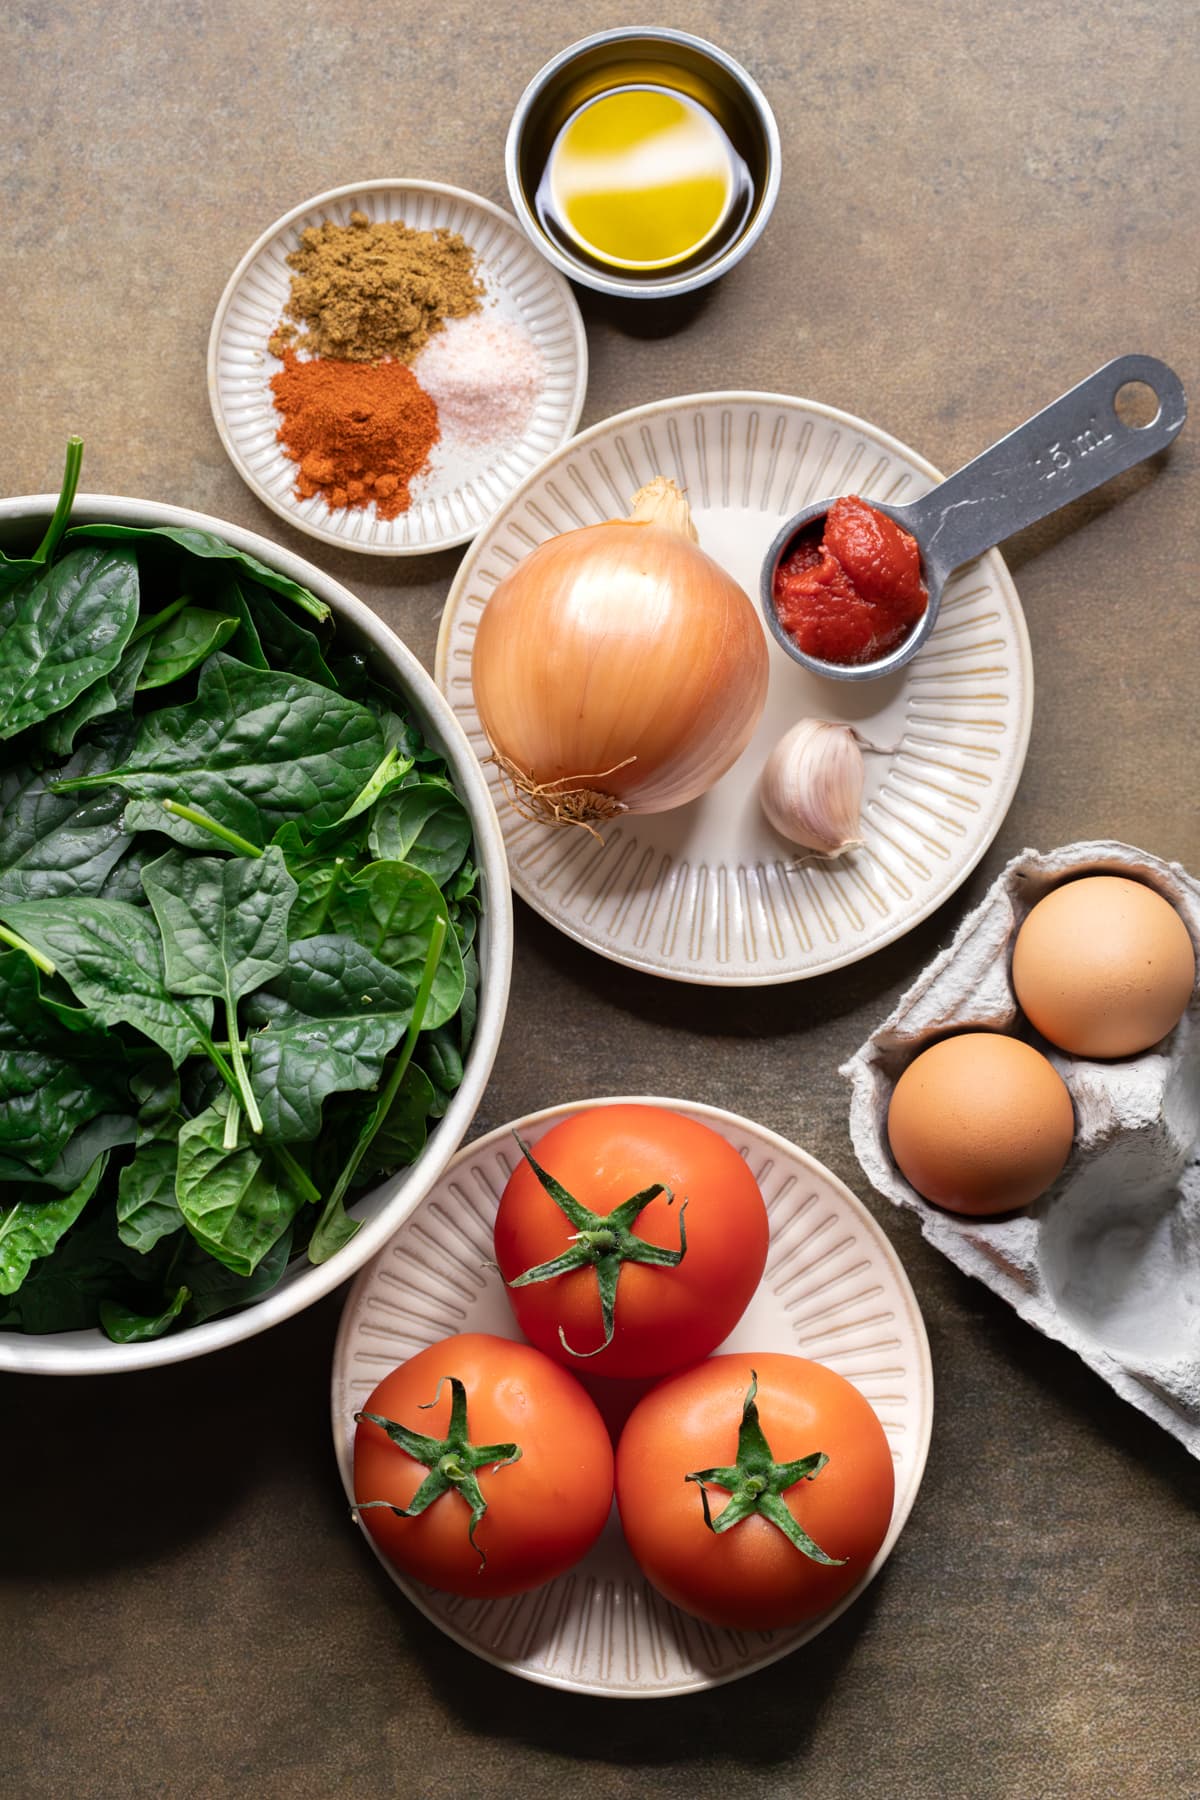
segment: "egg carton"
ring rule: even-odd
[[[1121,1395],[1200,1455],[1200,983],[1176,1029],[1143,1055],[1108,1063],[1074,1057],[1045,1042],[1019,1012],[1010,980],[1011,946],[1025,915],[1046,893],[1070,876],[1105,873],[1141,879],[1179,911],[1200,957],[1200,883],[1180,867],[1118,842],[1078,842],[1045,854],[1027,850],[1011,861],[955,935],[841,1071],[851,1084],[850,1131],[856,1154],[871,1183],[891,1201],[918,1213],[923,1235],[961,1269],[987,1284],[1042,1334],[1066,1344]],[[1018,1215],[989,1220],[952,1215],[923,1200],[900,1174],[887,1145],[886,1118],[894,1083],[920,1050],[948,1033],[971,1028],[1007,1031],[1044,1052],[1068,1086],[1076,1113],[1075,1139],[1067,1163],[1050,1190]]]

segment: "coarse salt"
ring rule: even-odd
[[[466,446],[477,447],[502,443],[521,434],[530,420],[544,377],[542,358],[526,332],[506,321],[476,314],[451,320],[428,343],[413,364],[413,372],[437,406],[443,434],[452,433]]]

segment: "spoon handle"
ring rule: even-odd
[[[1168,446],[1186,419],[1187,403],[1181,381],[1168,366],[1153,357],[1134,354],[1112,360],[967,464],[908,508],[928,565],[941,576]],[[1113,407],[1118,390],[1129,381],[1145,384],[1156,393],[1160,408],[1151,423],[1139,428],[1124,424]]]

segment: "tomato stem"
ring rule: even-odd
[[[700,1487],[705,1523],[714,1534],[721,1534],[755,1512],[778,1528],[794,1547],[815,1562],[836,1567],[846,1560],[829,1557],[802,1528],[782,1496],[801,1480],[815,1480],[830,1458],[821,1451],[785,1464],[776,1462],[761,1426],[756,1405],[757,1375],[752,1369],[750,1385],[744,1398],[735,1465],[688,1473],[684,1478]],[[728,1491],[731,1498],[716,1518],[712,1517],[707,1490],[710,1484]]]
[[[560,1325],[558,1336],[567,1352],[582,1359],[597,1355],[613,1341],[616,1297],[621,1269],[628,1262],[664,1267],[677,1267],[686,1253],[686,1198],[679,1207],[679,1250],[668,1250],[636,1236],[632,1228],[642,1211],[657,1197],[665,1194],[669,1205],[675,1199],[671,1189],[658,1182],[638,1192],[608,1214],[595,1213],[583,1205],[535,1160],[527,1144],[514,1132],[518,1146],[545,1192],[574,1227],[569,1248],[558,1256],[528,1270],[507,1282],[508,1287],[517,1288],[538,1283],[581,1268],[596,1269],[604,1334],[603,1342],[592,1351],[576,1351],[568,1342]]]
[[[396,1422],[370,1412],[355,1413],[355,1422],[369,1421],[383,1429],[394,1444],[430,1471],[406,1508],[386,1501],[355,1501],[358,1512],[377,1507],[389,1507],[397,1517],[412,1518],[424,1512],[439,1497],[454,1487],[472,1510],[467,1534],[472,1547],[479,1551],[481,1569],[486,1565],[486,1553],[476,1544],[475,1531],[487,1512],[487,1503],[480,1488],[476,1472],[487,1464],[494,1464],[494,1471],[518,1461],[523,1453],[516,1443],[473,1446],[468,1437],[466,1390],[462,1381],[453,1375],[440,1379],[432,1401],[421,1404],[424,1411],[436,1405],[447,1380],[451,1389],[451,1415],[446,1438],[438,1439],[422,1435]]]

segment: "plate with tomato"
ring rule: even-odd
[[[652,1698],[702,1689],[746,1675],[811,1640],[861,1594],[892,1551],[917,1495],[931,1434],[932,1379],[927,1336],[911,1286],[888,1238],[851,1191],[803,1150],[754,1122],[716,1108],[673,1099],[626,1097],[557,1105],[497,1129],[459,1151],[436,1187],[349,1291],[335,1350],[331,1408],[339,1471],[366,1540],[407,1597],[450,1637],[501,1668],[544,1684],[605,1697]]]

